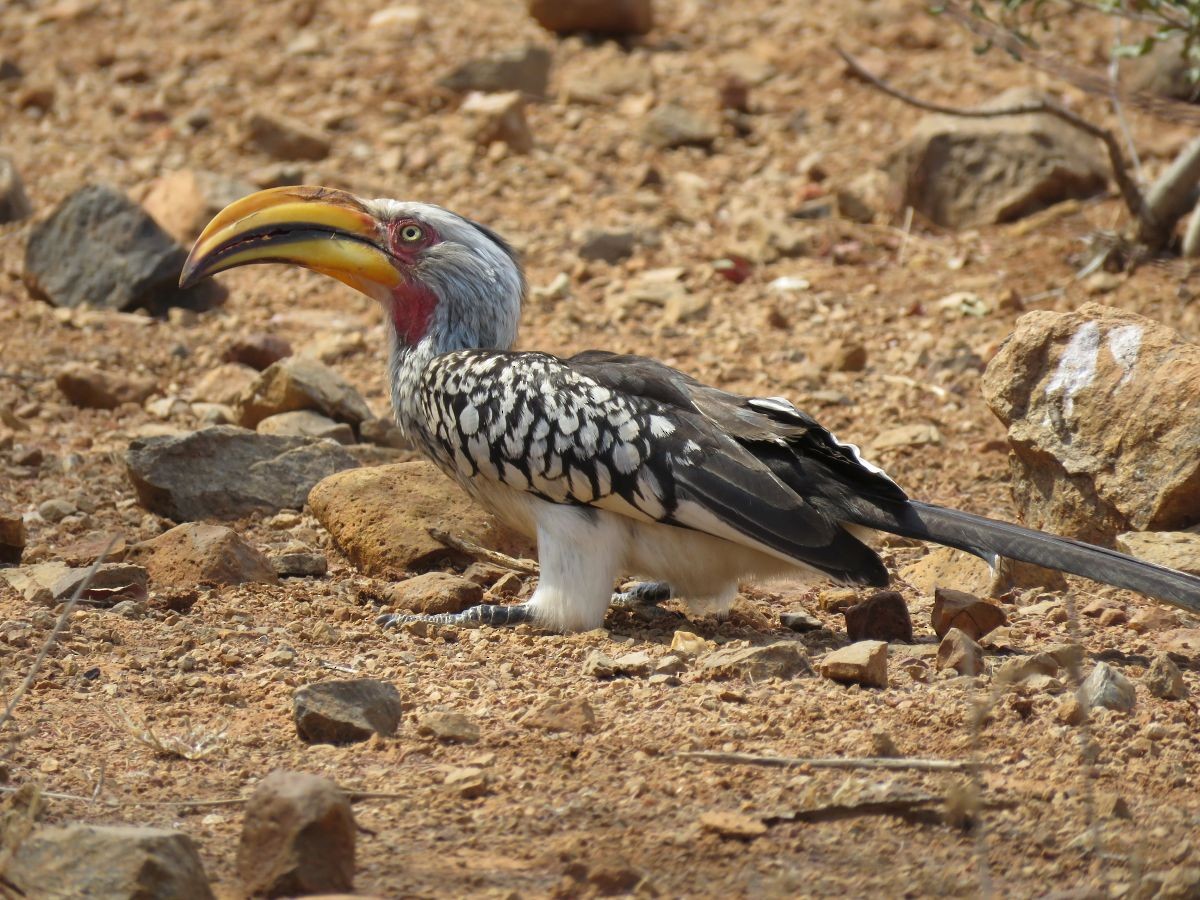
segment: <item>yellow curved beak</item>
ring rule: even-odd
[[[347,192],[319,187],[301,186],[275,188],[257,192],[230,204],[209,223],[195,243],[181,273],[180,286],[185,288],[208,276],[242,265],[258,263],[287,263],[302,266],[337,279],[367,295],[379,298],[381,288],[390,292],[404,279],[397,260],[386,251],[386,227],[355,197]]]

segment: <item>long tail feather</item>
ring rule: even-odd
[[[1085,577],[1098,582],[1131,590],[1169,603],[1195,614],[1200,614],[1200,578],[1105,548],[965,512],[913,501],[898,509],[889,509],[887,514],[874,510],[856,510],[855,523],[907,537],[935,542],[969,552],[992,562],[997,555]]]

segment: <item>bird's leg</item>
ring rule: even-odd
[[[430,614],[426,615],[390,613],[378,616],[375,622],[384,628],[396,628],[408,622],[425,622],[435,624],[463,626],[479,625],[498,626],[511,626],[534,621],[533,612],[528,603],[511,605],[483,604],[474,606],[457,613]]]
[[[620,608],[634,608],[644,606],[656,606],[672,598],[673,594],[670,584],[665,582],[648,581],[638,583],[626,590],[612,593],[611,605]]]

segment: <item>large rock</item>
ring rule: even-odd
[[[314,485],[334,473],[357,466],[357,462],[342,447],[329,441],[265,435],[232,426],[218,426],[178,436],[164,436],[136,439],[131,443],[126,458],[126,470],[143,506],[174,521],[214,518],[236,518],[256,511],[273,513],[285,508],[301,509]]]
[[[393,607],[421,614],[457,613],[483,602],[484,592],[482,586],[461,576],[439,571],[424,573],[398,583],[391,591],[390,600]]]
[[[372,417],[371,411],[357,390],[336,371],[314,359],[302,356],[288,356],[267,367],[243,394],[239,401],[239,424],[252,429],[269,416],[296,410],[315,410],[334,420],[356,427],[364,420]]]
[[[67,308],[88,305],[118,310],[145,308],[159,313],[172,305],[204,310],[223,300],[225,291],[210,279],[184,291],[177,284],[187,253],[139,206],[115,189],[101,185],[89,185],[73,193],[44,221],[34,227],[26,247],[23,278],[30,295]]]
[[[901,570],[900,575],[907,582],[925,593],[933,593],[940,587],[988,597],[999,597],[1014,589],[1040,588],[1051,591],[1064,590],[1068,586],[1061,572],[1013,560],[1001,558],[995,568],[976,556],[947,547],[935,547],[925,556]]]
[[[238,855],[238,870],[248,895],[278,897],[352,891],[355,868],[356,827],[349,799],[336,783],[325,777],[276,769],[261,781],[247,802]]]
[[[307,499],[316,517],[331,534],[340,550],[362,571],[370,575],[391,577],[431,568],[446,559],[466,561],[458,552],[448,549],[429,535],[430,528],[450,533],[474,543],[520,557],[532,556],[532,543],[503,526],[469,499],[462,490],[428,462],[414,461],[338,473],[316,485]]]
[[[1013,494],[1026,524],[1111,546],[1117,533],[1134,530],[1177,530],[1200,522],[1200,416],[1184,413],[1196,406],[1196,385],[1200,383],[1200,346],[1185,342],[1174,330],[1134,314],[1089,303],[1070,313],[1039,311],[1025,315],[985,371],[982,382],[985,399],[1006,427],[1012,448]]]
[[[502,51],[488,56],[467,60],[441,79],[440,84],[452,90],[466,92],[474,91],[499,92],[518,91],[536,98],[546,96],[552,59],[550,51],[542,46],[531,44],[519,48]]]
[[[1194,575],[1200,576],[1200,533],[1192,532],[1128,532],[1117,536],[1116,543],[1117,549],[1144,560]]]
[[[256,431],[261,434],[293,436],[332,440],[343,445],[351,445],[355,443],[353,431],[345,422],[337,422],[313,410],[294,410],[269,416],[257,424]]]
[[[293,694],[293,715],[298,734],[305,742],[339,744],[363,741],[376,734],[391,738],[396,732],[403,712],[399,693],[392,684],[374,679],[333,680],[304,685]]]
[[[0,224],[4,224],[19,221],[28,217],[32,211],[21,180],[12,160],[7,155],[0,155]]]
[[[646,34],[653,25],[652,0],[527,0],[528,12],[542,27],[559,34],[582,32],[598,34]]]
[[[765,646],[736,649],[722,649],[703,655],[698,662],[698,667],[701,672],[712,678],[746,678],[757,682],[769,678],[790,679],[800,674],[811,675],[813,670],[803,646],[796,641],[780,641]]]
[[[101,369],[79,362],[70,362],[60,369],[55,378],[56,386],[73,405],[83,408],[114,409],[123,403],[140,404],[153,394],[158,384],[153,377]]]
[[[124,600],[142,601],[147,598],[148,572],[144,567],[121,562],[102,563],[93,573],[90,566],[69,566],[64,562],[51,561],[0,571],[0,578],[4,579],[28,601],[50,605],[69,598],[82,586],[79,599],[91,606],[109,607]]]
[[[213,896],[196,845],[187,834],[169,829],[119,825],[71,825],[40,828],[20,844],[5,871],[5,879],[26,896],[54,900],[73,900],[77,898],[110,898],[114,900],[150,900],[155,897],[176,900],[211,900]]]
[[[942,227],[961,228],[1015,220],[1066,199],[1090,197],[1105,189],[1108,168],[1099,142],[1046,113],[976,119],[937,115],[924,117],[890,161],[891,173],[902,191],[902,207],[911,207]],[[986,109],[1018,106],[1045,98],[1025,88],[1009,90],[980,107]]]
[[[854,642],[866,640],[879,640],[891,643],[911,644],[913,640],[913,628],[907,604],[902,594],[895,591],[878,591],[862,602],[849,607],[843,610],[848,638]]]
[[[180,170],[164,174],[153,181],[141,204],[162,228],[183,245],[190,246],[213,217],[232,202],[253,192],[254,187],[248,183],[211,172],[192,170]]]
[[[131,557],[145,565],[150,577],[156,584],[191,588],[198,584],[224,585],[248,582],[275,583],[277,578],[274,568],[267,558],[232,529],[224,526],[198,523],[183,523],[138,546]]]

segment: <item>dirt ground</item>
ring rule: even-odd
[[[382,0],[345,4],[308,0],[241,5],[179,0],[69,0],[0,5],[0,53],[25,71],[20,83],[0,83],[0,149],[12,156],[39,216],[85,182],[107,181],[138,197],[155,175],[187,167],[252,178],[273,161],[240,145],[246,111],[262,107],[328,130],[331,156],[303,165],[304,181],[442,204],[496,227],[522,250],[535,289],[567,272],[570,295],[531,298],[520,345],[564,353],[595,347],[653,355],[732,391],[788,395],[846,439],[865,445],[896,425],[935,424],[942,442],[875,455],[914,497],[1011,518],[1004,431],[980,399],[979,373],[1024,308],[1068,310],[1095,296],[1076,276],[1088,234],[1123,222],[1116,199],[1069,205],[1028,223],[947,234],[918,224],[787,220],[789,212],[886,160],[917,115],[848,76],[830,46],[839,41],[907,90],[963,105],[1042,78],[995,53],[978,58],[970,38],[901,0],[841,4],[659,0],[659,28],[631,47],[547,36],[515,2],[420,3],[427,25],[411,34],[370,33],[364,26]],[[805,823],[788,814],[884,782],[941,797],[955,793],[963,775],[720,766],[678,755],[696,749],[809,757],[872,756],[883,732],[905,756],[970,758],[969,710],[989,679],[912,678],[893,659],[891,687],[867,691],[811,677],[763,684],[706,681],[689,671],[672,684],[634,678],[600,682],[581,673],[589,651],[664,653],[680,628],[718,642],[784,640],[777,614],[805,608],[827,627],[798,637],[814,656],[845,642],[843,617],[819,609],[820,585],[755,588],[730,621],[644,620],[614,611],[605,631],[563,637],[528,630],[441,632],[429,637],[377,630],[378,605],[311,515],[281,531],[259,516],[231,524],[262,549],[297,539],[329,555],[329,575],[271,586],[204,590],[188,612],[152,611],[142,620],[81,608],[14,719],[23,736],[0,769],[0,785],[31,783],[81,799],[50,799],[47,821],[128,822],[180,827],[196,839],[219,897],[236,897],[240,807],[186,803],[239,797],[280,766],[327,775],[349,789],[393,796],[359,801],[358,891],[387,897],[593,895],[631,871],[643,896],[973,896],[985,881],[999,896],[1136,896],[1144,873],[1171,872],[1200,858],[1200,659],[1185,674],[1192,698],[1168,703],[1140,691],[1133,714],[1099,713],[1093,727],[1099,758],[1089,790],[1077,731],[1055,718],[1062,694],[1001,695],[980,739],[985,769],[982,837],[949,824],[878,815]],[[59,549],[91,531],[120,528],[133,542],[169,526],[137,506],[121,457],[133,435],[197,426],[188,412],[164,422],[134,404],[106,411],[74,409],[55,388],[54,373],[69,360],[153,375],[163,396],[185,394],[237,335],[268,330],[299,347],[336,337],[346,345],[333,364],[384,414],[383,331],[373,304],[335,283],[291,268],[255,267],[221,277],[231,293],[224,308],[194,317],[64,313],[28,297],[19,279],[29,223],[0,227],[0,403],[21,412],[17,444],[44,452],[41,467],[20,467],[0,453],[0,492],[21,511],[64,496],[86,510],[65,526],[32,520],[27,560],[58,560]],[[529,155],[478,151],[460,135],[456,97],[435,84],[459,60],[531,41],[554,47],[553,96],[526,111],[537,146]],[[399,687],[407,713],[397,737],[337,748],[301,744],[290,715],[294,687],[351,672]],[[656,101],[673,100],[718,119],[717,92],[730,71],[769,76],[750,88],[750,113],[725,121],[713,150],[648,148],[637,123]],[[1200,341],[1200,311],[1179,268],[1150,266],[1110,284],[1101,302],[1149,315]],[[53,618],[0,586],[0,665],[6,694],[25,673]],[[1136,680],[1160,645],[1158,633],[1081,619],[1081,643]],[[651,84],[601,106],[569,103],[556,92],[568,80],[622,54]],[[704,308],[677,322],[653,304],[620,302],[642,271],[677,265]],[[740,285],[720,276],[713,262],[749,247],[777,220],[802,231],[808,252],[760,263]],[[587,697],[598,721],[592,734],[538,732],[517,719],[543,697]],[[166,735],[225,732],[215,750],[195,762],[161,755],[136,739],[124,716]],[[579,259],[581,228],[634,229],[641,239],[632,258],[614,265]],[[482,730],[478,744],[448,745],[418,734],[415,720],[437,707],[466,712]],[[1055,46],[1090,65],[1104,64],[1111,36],[1105,24],[1067,22]],[[1071,623],[1014,615],[1006,652],[1028,652],[1068,640]],[[1135,115],[1132,128],[1153,173],[1191,134]],[[819,372],[810,357],[833,340],[850,336],[867,348],[862,372]],[[769,822],[762,837],[732,840],[700,825],[712,811],[739,812]],[[1133,617],[1154,602],[1073,579],[1075,603],[1111,597]],[[450,768],[482,767],[491,790],[469,799],[441,784]],[[957,290],[978,293],[989,309],[980,317],[946,313],[937,302]],[[899,582],[927,645],[931,598]],[[33,86],[54,90],[48,111],[18,110],[17,94]],[[893,572],[926,551],[896,544],[884,550]],[[1094,792],[1104,853],[1085,853]],[[1103,101],[1066,90],[1067,101],[1103,120]],[[808,290],[780,293],[769,285],[784,275],[806,279]],[[651,165],[667,185],[641,186]]]

